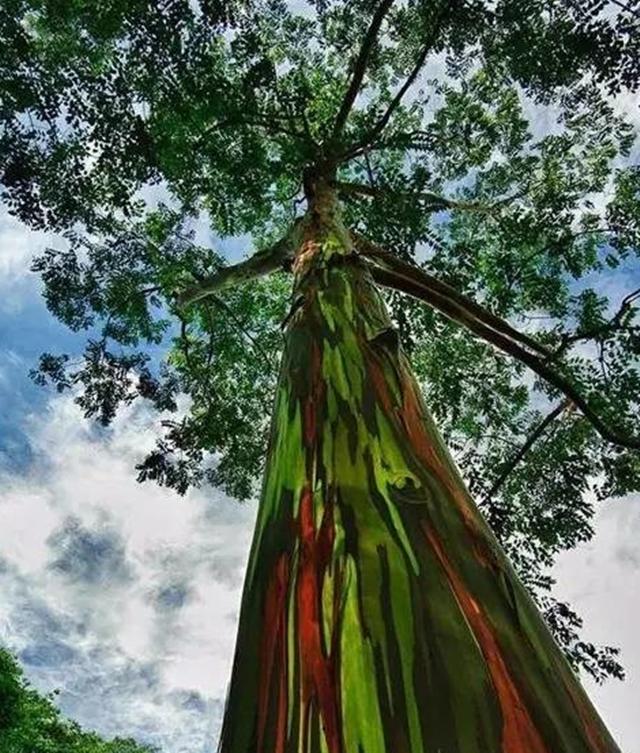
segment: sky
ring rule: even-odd
[[[255,513],[255,502],[241,504],[213,489],[193,490],[183,498],[152,483],[137,484],[134,467],[154,444],[162,417],[139,406],[124,408],[108,430],[100,430],[84,419],[71,394],[59,394],[34,386],[27,375],[42,351],[80,353],[85,340],[57,323],[44,307],[37,277],[28,271],[32,257],[59,240],[26,229],[0,209],[0,642],[16,653],[30,681],[41,691],[59,690],[56,701],[67,715],[107,736],[130,736],[159,746],[164,753],[211,753],[215,752],[230,670],[243,577]],[[640,753],[640,638],[640,494],[597,504],[594,539],[561,556],[554,570],[557,597],[568,600],[585,620],[585,639],[621,647],[627,680],[611,681],[600,687],[586,679],[587,690],[624,753]],[[637,101],[622,97],[617,106],[639,122]],[[620,299],[630,280],[611,279],[612,297]],[[538,114],[536,126],[541,132],[552,125]],[[239,256],[242,243],[226,247],[230,256]]]

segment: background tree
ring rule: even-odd
[[[76,723],[63,719],[54,702],[55,693],[45,696],[36,691],[26,682],[14,657],[4,649],[0,649],[0,745],[5,753],[151,753],[151,749],[130,739],[116,738],[107,742],[94,733],[83,731]]]
[[[593,646],[579,639],[580,620],[567,605],[550,598],[547,569],[556,553],[592,536],[593,500],[638,490],[638,330],[634,305],[640,294],[633,286],[612,301],[603,294],[603,282],[618,269],[632,271],[638,247],[638,168],[626,166],[635,136],[603,95],[638,86],[638,10],[632,2],[613,10],[600,4],[435,2],[396,7],[391,3],[311,3],[296,13],[282,3],[249,4],[112,2],[104,5],[12,1],[2,15],[2,168],[7,206],[31,226],[66,231],[67,247],[48,250],[36,263],[51,311],[73,328],[91,332],[83,363],[46,353],[35,377],[63,389],[75,386],[86,414],[108,424],[120,403],[142,398],[175,413],[180,392],[192,398],[187,412],[165,422],[166,434],[138,472],[183,492],[193,483],[213,482],[238,497],[250,496],[263,465],[277,364],[292,287],[286,271],[294,264],[304,205],[321,215],[318,205],[337,196],[360,258],[386,294],[394,323],[442,431],[488,521],[539,604],[570,661],[600,679],[622,673],[613,649]],[[218,235],[250,234],[261,252],[238,268],[227,268],[218,253],[193,243],[192,219],[204,216]],[[532,119],[544,107],[556,122],[551,134],[532,133]],[[168,339],[174,343],[167,361],[160,365],[157,346]],[[157,184],[167,204],[153,207],[148,186]]]

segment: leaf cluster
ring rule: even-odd
[[[93,732],[84,731],[76,722],[65,719],[55,704],[56,692],[46,695],[39,693],[26,681],[16,660],[6,649],[0,647],[0,747],[4,753],[153,753],[152,749],[127,738],[115,738],[106,741]]]
[[[289,289],[285,277],[274,277],[227,291],[208,301],[204,307],[183,311],[176,305],[175,294],[181,280],[201,279],[221,268],[222,259],[211,250],[195,244],[182,216],[162,206],[138,225],[116,228],[112,234],[95,240],[69,233],[67,249],[47,249],[33,264],[45,282],[44,297],[51,312],[74,330],[86,330],[90,336],[81,359],[75,360],[64,354],[44,353],[31,377],[40,385],[52,384],[60,392],[73,390],[85,416],[108,426],[121,406],[140,400],[161,413],[164,435],[154,450],[138,466],[140,480],[152,479],[184,494],[190,486],[207,482],[221,486],[230,494],[243,500],[252,494],[260,471],[267,441],[268,420],[282,339],[279,325],[286,313]]]

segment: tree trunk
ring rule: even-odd
[[[618,750],[469,495],[423,403],[381,299],[367,271],[360,266],[343,233],[327,232],[306,240],[296,261],[298,301],[288,323],[267,467],[243,595],[235,659],[219,749],[220,753],[611,753]]]

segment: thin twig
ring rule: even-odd
[[[621,328],[623,318],[626,312],[632,308],[633,304],[640,296],[640,287],[623,298],[617,311],[610,320],[599,326],[585,331],[562,335],[560,344],[553,354],[552,358],[556,359],[568,350],[570,346],[579,341],[603,338],[607,335]]]
[[[441,26],[450,4],[449,2],[444,2],[439,10],[429,37],[421,49],[412,69],[402,85],[389,104],[385,112],[359,143],[351,147],[341,158],[345,159],[351,158],[353,150],[358,151],[374,143],[376,139],[385,128],[407,92],[415,81],[440,34]]]
[[[401,192],[390,190],[380,187],[342,181],[334,181],[333,185],[340,192],[347,195],[355,194],[375,198],[388,198],[403,201],[411,200],[428,202],[424,210],[433,211],[440,211],[450,209],[483,213],[492,213],[502,206],[523,196],[523,192],[519,192],[513,195],[496,200],[489,204],[485,203],[452,199],[429,192]]]
[[[252,334],[246,329],[233,310],[225,301],[213,293],[209,298],[226,313],[235,325],[251,344],[254,348],[263,358],[272,374],[276,374],[276,368],[270,357],[266,352],[262,346]]]
[[[492,485],[485,498],[487,501],[494,497],[520,462],[521,462],[531,448],[542,436],[546,432],[548,428],[571,404],[570,399],[565,399],[555,406],[538,425],[511,459],[507,463],[500,475]]]
[[[640,19],[640,10],[632,7],[624,3],[619,0],[611,0],[612,3],[622,9],[622,10],[627,12],[639,19]]]

